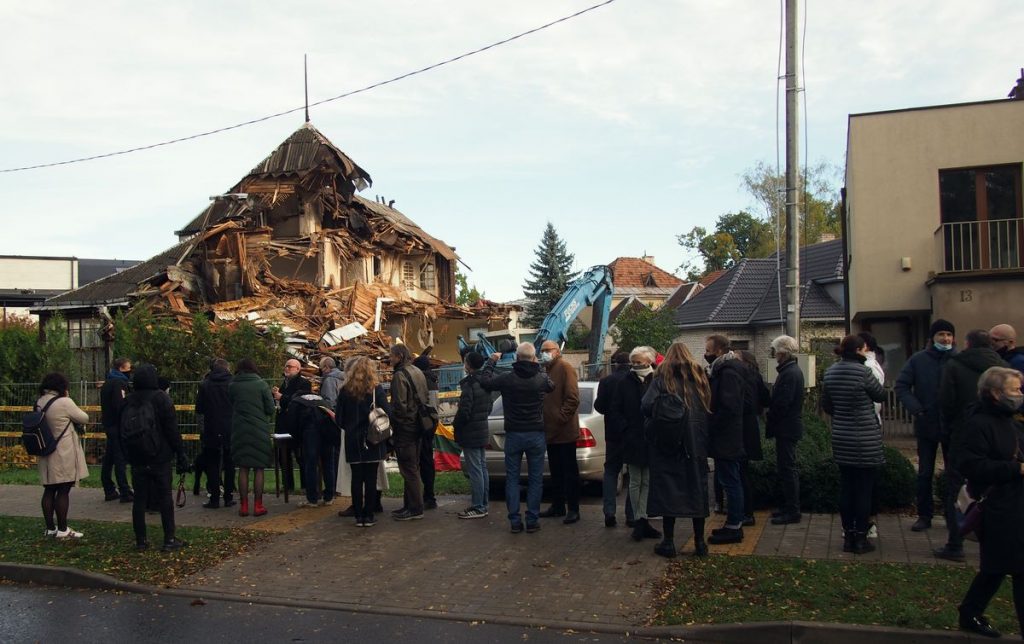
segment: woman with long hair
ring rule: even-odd
[[[642,410],[647,419],[645,428],[651,448],[650,459],[650,487],[647,510],[650,514],[663,516],[663,539],[653,550],[663,557],[674,557],[677,553],[674,541],[675,522],[677,518],[691,518],[693,525],[696,556],[707,556],[708,548],[704,538],[705,521],[709,514],[708,491],[708,416],[711,398],[710,388],[705,371],[682,342],[676,342],[670,346],[642,400]]]
[[[49,456],[38,457],[38,470],[41,482],[44,488],[41,505],[46,527],[45,536],[60,539],[81,539],[84,533],[69,528],[67,519],[70,501],[70,491],[80,480],[88,477],[88,470],[84,452],[74,426],[88,423],[88,415],[76,405],[69,395],[69,382],[62,373],[53,372],[45,375],[39,388],[40,396],[36,402],[36,408],[43,411],[47,426],[57,441],[55,450]]]
[[[359,357],[346,370],[347,377],[338,396],[335,416],[338,424],[344,431],[344,454],[352,472],[351,487],[352,504],[357,527],[371,527],[376,524],[373,513],[377,500],[376,488],[378,465],[386,456],[386,442],[373,444],[368,441],[369,419],[370,412],[375,406],[384,409],[390,418],[392,410],[386,394],[380,383],[376,367],[366,357]]]
[[[243,359],[238,363],[229,390],[229,398],[232,404],[231,451],[233,461],[239,469],[239,516],[249,516],[249,471],[254,470],[254,516],[261,516],[268,513],[263,503],[264,481],[264,469],[273,466],[273,440],[271,434],[272,422],[275,406],[270,387],[260,376],[253,361],[249,359]]]
[[[875,547],[867,539],[875,482],[879,468],[884,462],[881,426],[873,403],[885,401],[885,393],[877,378],[865,364],[868,349],[864,339],[856,335],[847,335],[836,350],[841,360],[827,369],[823,378],[822,393],[822,407],[832,418],[832,443],[833,457],[840,470],[840,511],[844,534],[843,551],[861,554],[873,551]]]

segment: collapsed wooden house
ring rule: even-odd
[[[138,266],[51,299],[32,311],[44,318],[60,310],[68,321],[74,347],[94,352],[99,374],[110,359],[112,309],[142,305],[188,325],[196,312],[207,312],[212,319],[227,322],[245,317],[259,325],[277,324],[285,331],[291,354],[310,361],[319,355],[380,354],[398,338],[416,352],[432,345],[436,358],[457,359],[457,337],[474,331],[506,328],[511,308],[487,302],[470,308],[455,305],[456,249],[433,237],[392,206],[362,198],[355,193],[371,185],[371,177],[311,124],[304,124],[224,195],[212,199],[210,205],[178,232],[178,244]]]

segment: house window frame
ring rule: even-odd
[[[1024,195],[1022,191],[1022,167],[1024,163],[1010,163],[940,168],[937,172],[937,184],[939,200],[939,227],[944,230],[943,252],[945,256],[943,261],[946,265],[961,266],[961,270],[982,270],[994,268],[992,254],[992,238],[1009,225],[995,224],[989,225],[989,221],[1018,221],[1013,227],[1015,238],[1005,257],[1010,263],[1021,263],[1020,254],[1024,248]],[[974,174],[974,219],[965,221],[953,220],[947,221],[942,206],[942,182],[944,173],[969,172]],[[1012,173],[1014,196],[1014,214],[1007,219],[990,220],[986,174],[995,171],[1007,171]],[[966,251],[962,248],[966,240],[970,248],[970,262],[965,259]],[[997,256],[1003,261],[1004,255],[1000,252]],[[977,230],[969,226],[975,223]]]
[[[415,288],[417,283],[415,266],[413,260],[402,260],[401,269],[401,283],[404,288]]]
[[[424,290],[434,292],[437,288],[437,268],[433,262],[429,260],[420,265],[419,278],[419,287]]]

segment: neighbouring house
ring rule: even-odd
[[[695,357],[703,356],[706,336],[722,333],[732,340],[734,349],[750,350],[762,365],[769,359],[771,340],[784,332],[786,297],[784,285],[779,283],[779,275],[785,275],[785,253],[766,258],[742,259],[721,274],[704,289],[676,308],[674,320],[681,331],[678,340],[684,342]],[[807,351],[831,348],[845,333],[844,293],[842,240],[831,240],[801,247],[800,252],[801,299],[800,308],[802,348]]]
[[[178,244],[139,265],[51,299],[32,309],[43,318],[59,311],[84,334],[79,346],[86,346],[85,329],[90,331],[89,345],[98,344],[96,361],[104,365],[110,359],[112,318],[116,310],[142,305],[189,326],[193,315],[200,312],[218,321],[248,319],[259,325],[279,324],[286,333],[290,354],[309,360],[321,353],[346,356],[353,352],[377,356],[398,338],[416,352],[432,345],[435,358],[458,360],[457,337],[472,327],[507,328],[510,307],[493,304],[464,308],[455,304],[455,250],[423,229],[390,204],[364,199],[355,193],[369,186],[372,178],[310,123],[304,124],[239,181],[178,231]]]
[[[48,299],[128,268],[139,263],[135,260],[96,259],[69,257],[2,255],[0,259],[0,305],[4,320],[9,315],[28,315],[30,309]]]
[[[987,329],[997,323],[1009,323],[1024,331],[1024,271],[1021,254],[1024,238],[1021,182],[1024,159],[1024,100],[996,100],[849,115],[845,186],[845,221],[848,262],[849,321],[853,331],[870,330],[886,350],[887,373],[896,373],[910,353],[927,345],[929,323],[938,317],[953,321],[961,338],[971,328]]]
[[[685,281],[654,265],[654,257],[646,255],[640,258],[630,257],[619,257],[607,265],[612,274],[613,291],[612,304],[613,309],[623,301],[632,298],[651,308],[659,308]]]

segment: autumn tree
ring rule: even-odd
[[[456,270],[455,276],[456,290],[456,304],[460,306],[469,306],[481,299],[485,296],[484,292],[478,290],[475,284],[470,287],[467,276],[459,270]]]
[[[553,225],[549,221],[544,231],[541,242],[535,250],[535,259],[530,265],[529,276],[524,283],[524,293],[529,302],[522,323],[528,327],[539,327],[545,317],[559,300],[578,274],[572,270],[575,258],[567,249],[565,242],[559,236]]]

